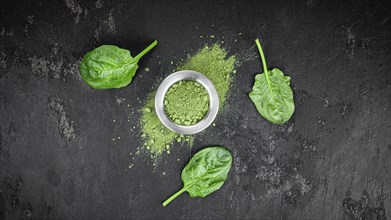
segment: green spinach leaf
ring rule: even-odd
[[[209,147],[203,149],[194,155],[193,157],[183,170],[181,176],[184,184],[183,188],[176,193],[169,197],[166,201],[162,203],[164,207],[168,204],[178,196],[184,192],[188,192],[191,197],[204,197],[219,189],[223,184],[227,178],[227,176],[232,164],[232,155],[226,148],[217,146]]]
[[[252,90],[249,94],[250,98],[255,105],[257,110],[262,116],[268,120],[273,123],[280,124],[285,122],[289,120],[293,114],[295,109],[292,90],[290,86],[290,76],[285,76],[282,71],[276,68],[269,70],[267,68],[266,62],[262,48],[260,43],[258,39],[256,39],[256,43],[263,63],[264,73],[256,75],[254,84]]]
[[[138,68],[137,62],[138,64],[139,59],[157,45],[156,39],[155,41],[135,57],[132,57],[129,50],[123,49],[113,45],[103,45],[87,53],[84,57],[80,65],[80,73],[83,80],[86,83],[91,87],[96,89],[100,89],[121,88],[126,86],[131,83],[132,79]]]

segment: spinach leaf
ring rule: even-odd
[[[250,98],[255,105],[257,110],[262,116],[268,120],[273,123],[280,124],[285,122],[290,119],[293,114],[295,109],[292,90],[290,86],[290,76],[284,76],[284,73],[280,70],[276,68],[271,70],[267,70],[266,62],[262,48],[260,43],[258,39],[256,39],[256,43],[261,56],[262,61],[264,70],[264,73],[256,75],[254,84],[252,90],[249,94]]]
[[[191,197],[204,197],[219,189],[225,181],[232,164],[232,156],[230,152],[224,147],[215,146],[213,147],[208,147],[203,149],[194,155],[193,157],[183,170],[181,176],[184,184],[183,188],[176,193],[169,197],[166,201],[162,203],[164,207],[168,204],[178,196],[184,192],[187,191]]]
[[[137,62],[138,64],[138,60],[158,44],[156,40],[133,59],[129,50],[123,49],[113,45],[103,45],[87,53],[84,57],[80,65],[80,71],[83,81],[93,88],[100,89],[121,88],[126,86],[131,83],[132,79],[138,68]]]

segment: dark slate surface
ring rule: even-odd
[[[391,219],[391,82],[390,63],[391,41],[391,6],[389,1],[248,1],[234,2],[212,1],[175,2],[87,1],[75,0],[57,1],[10,1],[2,0],[0,7],[0,219],[131,219],[330,219]],[[136,148],[142,145],[139,130],[140,108],[147,95],[163,77],[170,73],[177,63],[206,44],[220,41],[232,56],[236,54],[240,61],[227,110],[220,115],[215,126],[196,137],[193,149],[176,143],[170,155],[164,155],[155,169],[146,153],[135,156]],[[79,61],[86,52],[102,44],[114,44],[138,53],[155,38],[160,44],[140,62],[141,67],[132,84],[124,89],[100,91],[93,90],[80,81],[78,70]],[[181,187],[180,172],[193,153],[204,147],[216,143],[230,148],[235,158],[228,180],[221,190],[203,199],[182,195],[164,209],[160,203]],[[253,83],[254,75],[262,69],[253,39],[258,37],[262,40],[269,67],[279,67],[292,78],[296,108],[294,117],[283,125],[273,125],[260,117],[247,96]]]

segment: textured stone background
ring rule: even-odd
[[[389,1],[329,1],[321,0],[283,1],[247,1],[235,2],[213,1],[179,1],[143,2],[98,0],[90,1],[73,0],[57,1],[11,1],[1,0],[0,8],[0,219],[93,219],[102,218],[115,219],[134,218],[157,219],[229,218],[236,219],[391,219],[391,59],[391,6]],[[175,68],[177,63],[206,44],[223,41],[230,54],[236,54],[241,64],[237,71],[227,110],[220,115],[215,126],[196,136],[193,149],[176,143],[170,155],[162,156],[155,169],[147,153],[135,156],[136,148],[142,145],[139,123],[140,109],[148,93]],[[86,52],[102,44],[114,44],[138,53],[154,39],[159,39],[159,45],[141,61],[139,70],[132,84],[124,89],[100,91],[90,89],[80,79],[78,68],[80,60]],[[159,203],[181,187],[180,172],[191,156],[204,146],[221,144],[232,150],[234,163],[228,179],[222,189],[203,199],[182,195],[164,209]],[[278,67],[286,74],[292,77],[296,108],[294,117],[283,125],[273,125],[259,116],[248,97],[256,73],[261,71],[261,63],[253,40],[261,37],[269,67]]]

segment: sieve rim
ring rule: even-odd
[[[202,131],[211,125],[217,115],[219,107],[219,100],[217,91],[215,87],[211,81],[207,77],[200,73],[192,70],[181,70],[173,73],[166,77],[160,85],[155,96],[155,110],[161,122],[169,129],[177,133],[182,134],[194,134]],[[184,80],[191,80],[196,82],[200,84],[207,90],[209,97],[209,109],[205,117],[197,123],[193,125],[188,126],[182,125],[177,124],[170,119],[165,110],[164,103],[165,96],[170,87],[175,83]]]

